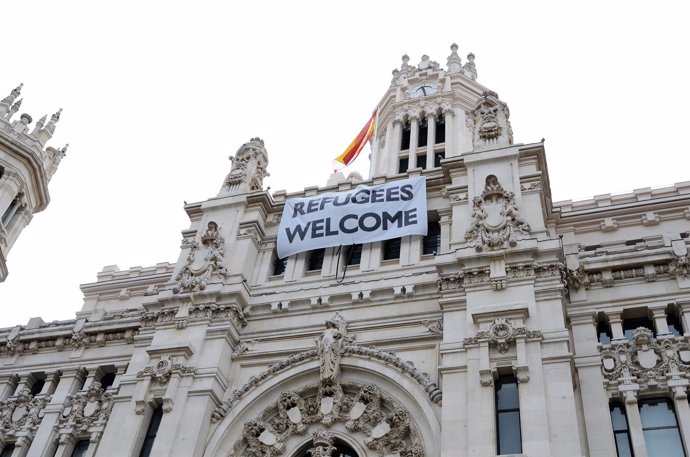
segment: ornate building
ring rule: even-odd
[[[126,456],[325,456],[438,457],[516,455],[535,457],[682,456],[690,443],[690,411],[687,394],[690,371],[690,345],[683,333],[690,328],[690,286],[688,254],[690,183],[578,201],[552,202],[543,143],[514,145],[507,104],[479,82],[472,53],[463,64],[454,44],[445,68],[425,56],[414,66],[406,55],[379,103],[379,121],[370,177],[333,175],[327,186],[288,194],[262,189],[270,160],[263,141],[255,137],[239,148],[217,196],[184,206],[192,225],[183,231],[178,262],[122,271],[111,265],[99,273],[97,282],[81,286],[86,302],[74,319],[48,323],[38,319],[0,331],[0,454],[13,457]],[[282,259],[276,257],[276,240],[287,199],[320,196],[327,192],[368,192],[358,185],[383,185],[418,176],[426,178],[427,234],[304,252]],[[34,188],[24,187],[29,212],[46,205],[47,166]],[[12,127],[17,134],[2,133],[3,148],[14,151],[45,128],[27,137],[21,120]],[[5,209],[21,186],[0,193]],[[44,160],[65,152],[52,150]]]
[[[65,154],[67,146],[60,149],[44,146],[54,133],[56,124],[60,118],[61,110],[52,115],[48,121],[45,115],[31,128],[32,116],[23,112],[18,119],[12,120],[21,106],[23,100],[19,98],[23,84],[21,84],[6,97],[0,100],[0,211],[2,215],[0,219],[0,282],[4,281],[8,274],[6,262],[8,254],[19,235],[31,220],[34,214],[46,208],[49,202],[48,184]]]

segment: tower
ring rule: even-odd
[[[19,235],[32,219],[33,215],[45,209],[50,201],[48,184],[65,154],[67,145],[60,149],[44,146],[54,133],[56,124],[60,118],[61,110],[52,115],[48,121],[45,115],[31,129],[32,117],[24,112],[17,119],[13,120],[22,103],[22,99],[18,99],[23,85],[21,84],[0,102],[0,282],[4,281],[8,274],[6,262],[8,254]]]

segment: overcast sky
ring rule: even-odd
[[[4,2],[1,8],[3,45],[0,69],[0,99],[23,81],[22,110],[35,118],[64,109],[51,146],[71,145],[50,186],[51,204],[34,218],[9,254],[9,278],[0,285],[0,327],[26,323],[34,315],[46,320],[69,319],[83,306],[79,284],[93,282],[104,265],[117,264],[121,269],[177,260],[182,230],[189,226],[182,204],[215,196],[232,164],[227,158],[254,135],[266,140],[271,176],[263,182],[271,191],[326,184],[333,158],[340,154],[358,132],[389,85],[393,68],[399,67],[402,54],[407,53],[415,65],[424,53],[445,66],[451,43],[457,42],[464,63],[469,52],[475,53],[479,82],[495,91],[509,106],[516,143],[532,143],[544,137],[554,200],[577,199],[690,180],[690,148],[687,141],[690,99],[688,58],[690,3],[617,1],[543,2],[516,1],[468,2],[353,1],[345,2],[190,2],[142,0],[110,2],[36,1]],[[366,174],[368,146],[355,167]]]

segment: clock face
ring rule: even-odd
[[[436,86],[428,83],[426,83],[418,86],[413,89],[411,95],[413,98],[426,96],[434,94],[437,92]]]

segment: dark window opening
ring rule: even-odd
[[[646,317],[640,317],[636,318],[627,318],[623,320],[623,329],[624,335],[628,341],[632,342],[634,332],[637,328],[642,327],[646,328],[652,331],[653,335],[656,336],[656,332],[655,327],[653,321]]]
[[[497,440],[497,454],[522,454],[521,439],[520,414],[518,387],[517,381],[513,375],[503,375],[498,377],[495,383],[496,420]]]
[[[417,157],[417,166],[418,168],[427,169],[427,155],[428,154],[424,153],[422,154],[418,154]]]
[[[401,238],[393,238],[395,239],[390,239],[383,242],[383,261],[388,260],[399,259],[400,257],[401,242]]]
[[[608,321],[602,316],[600,316],[597,323],[597,331],[598,339],[599,343],[604,344],[610,344],[612,339],[612,332]]]
[[[149,423],[143,444],[140,452],[139,457],[149,457],[151,453],[153,446],[162,418],[163,411],[160,406],[154,409]]]
[[[427,146],[428,141],[428,124],[426,119],[420,121],[418,132],[418,136],[417,147],[423,147]]]
[[[101,388],[104,389],[104,390],[113,385],[116,375],[115,373],[106,373],[100,378]]]
[[[30,394],[33,396],[40,394],[42,390],[45,385],[45,379],[37,379],[32,385],[30,390]]]
[[[435,152],[434,155],[434,167],[439,167],[441,166],[441,162],[444,158],[445,160],[445,152]]]
[[[89,440],[79,440],[76,444],[71,455],[71,457],[84,457],[86,454],[88,450],[89,444]]]
[[[407,158],[400,158],[399,163],[398,173],[406,173],[409,167],[409,159]]]
[[[666,320],[668,325],[669,332],[678,337],[683,336],[684,332],[681,319],[677,311],[678,310],[671,305],[667,310],[666,316]]]
[[[625,241],[625,245],[628,246],[634,246],[640,243],[642,243],[646,242],[642,239],[632,239],[634,240],[629,240]]]
[[[11,203],[4,213],[1,220],[4,226],[8,226],[10,221],[17,210],[17,209],[20,204],[19,199],[15,198]]]
[[[6,445],[5,445],[0,456],[1,457],[11,457],[15,449],[15,444],[8,444]]]
[[[273,265],[273,275],[283,275],[285,272],[288,258],[287,257],[283,258],[279,258],[275,254]]]
[[[322,269],[325,253],[325,249],[321,248],[322,249],[318,249],[310,251],[308,257],[308,264],[307,271],[313,271],[320,270]]]
[[[445,116],[441,115],[437,119],[435,125],[435,144],[445,143]]]
[[[353,265],[359,265],[361,261],[362,249],[362,244],[356,244],[350,246],[347,251],[346,262],[348,266]]]
[[[401,150],[406,150],[410,148],[411,127],[409,122],[406,122],[403,126],[402,131],[401,146]]]
[[[675,412],[674,408],[670,400],[666,398],[658,398],[656,399],[645,399],[638,402],[643,433],[648,455],[648,457],[683,457],[686,455],[682,444]]]
[[[423,247],[422,254],[438,254],[440,250],[440,241],[441,235],[440,226],[438,222],[428,222],[427,227],[427,235],[423,237],[422,243]]]
[[[601,245],[588,245],[590,246],[585,246],[583,249],[584,252],[594,251],[602,247]]]
[[[632,447],[624,405],[618,402],[614,402],[610,404],[610,411],[617,452],[617,457],[633,457],[632,452]]]

